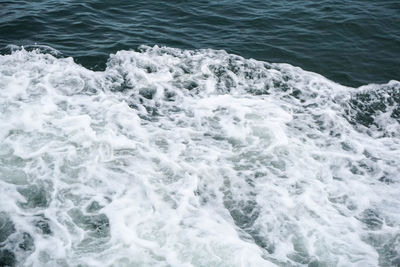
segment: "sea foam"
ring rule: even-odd
[[[342,86],[321,76],[287,64],[272,64],[212,50],[182,50],[156,46],[141,47],[139,51],[120,51],[110,56],[105,71],[91,71],[75,63],[72,58],[60,58],[37,50],[29,51],[22,49],[0,57],[0,258],[2,265],[53,266],[310,266],[387,266],[400,264],[400,199],[399,194],[400,152],[400,84],[397,80],[381,85],[370,84],[356,89]]]

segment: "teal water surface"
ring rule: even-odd
[[[400,80],[400,2],[395,0],[372,1],[368,0],[335,1],[331,0],[317,1],[294,1],[282,0],[276,1],[244,0],[222,1],[186,1],[182,0],[166,1],[101,1],[97,0],[81,1],[4,1],[0,2],[0,43],[3,53],[7,53],[7,45],[47,45],[59,50],[64,56],[72,56],[78,62],[89,68],[103,70],[109,54],[124,49],[135,49],[140,45],[155,45],[189,49],[213,48],[220,49],[249,58],[271,62],[284,62],[321,74],[339,83],[352,86],[358,86],[371,83],[384,83],[393,79]]]

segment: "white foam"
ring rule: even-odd
[[[19,263],[33,266],[78,265],[231,266],[261,266],[311,264],[343,266],[373,266],[395,262],[384,251],[399,234],[400,217],[396,211],[400,208],[399,187],[399,124],[391,115],[395,105],[376,115],[374,126],[367,127],[352,121],[351,100],[360,92],[387,86],[397,91],[400,83],[393,81],[384,86],[370,85],[359,89],[343,87],[320,76],[286,64],[272,64],[246,59],[215,50],[188,51],[168,48],[144,47],[140,52],[121,51],[111,56],[105,72],[93,72],[75,64],[71,58],[58,58],[35,51],[22,50],[0,57],[0,135],[1,141],[0,190],[1,210],[7,213],[15,224],[16,232],[10,239],[25,231],[33,237],[35,248],[29,252],[15,249]],[[35,223],[40,217],[48,222],[51,233],[45,234]],[[399,258],[400,252],[394,248],[393,256]]]

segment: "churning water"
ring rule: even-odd
[[[214,50],[195,51],[143,46],[139,52],[121,51],[111,56],[104,71],[95,72],[75,64],[71,58],[60,58],[35,50],[30,52],[23,49],[0,57],[0,165],[0,235],[2,263],[42,266],[135,266],[139,265],[158,266],[290,266],[305,264],[312,266],[392,266],[400,263],[400,199],[399,195],[400,149],[400,83],[396,81],[381,85],[372,84],[358,89],[341,86],[319,75],[285,64],[270,64]]]
[[[307,266],[311,267],[350,266],[400,266],[400,84],[399,80],[400,60],[398,1],[278,1],[267,3],[258,0],[244,1],[111,1],[89,0],[84,2],[50,0],[46,1],[0,1],[0,266]],[[304,67],[313,73],[291,65]]]

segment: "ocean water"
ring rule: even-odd
[[[3,53],[9,53],[8,45],[31,46],[35,44],[52,46],[66,56],[73,57],[76,62],[90,69],[103,70],[110,55],[122,50],[137,49],[140,45],[163,46],[185,49],[222,49],[230,53],[267,62],[286,63],[321,74],[330,79],[344,85],[355,87],[371,83],[385,83],[392,79],[400,80],[400,2],[396,0],[349,0],[297,1],[225,0],[219,1],[197,0],[179,0],[165,1],[155,0],[115,1],[93,0],[80,1],[72,0],[64,1],[54,0],[11,1],[0,0],[0,47]]]
[[[273,3],[258,1],[145,1],[84,1],[0,1],[0,266],[350,266],[400,266],[400,160],[399,3],[395,1],[277,1]]]

